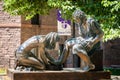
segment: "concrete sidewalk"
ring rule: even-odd
[[[111,80],[120,80],[120,74],[119,76],[111,75]]]

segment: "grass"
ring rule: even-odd
[[[6,73],[6,68],[0,68],[0,75],[5,75]]]
[[[118,75],[119,77],[120,73],[120,68],[104,68],[104,71],[108,71],[112,74],[110,75]]]

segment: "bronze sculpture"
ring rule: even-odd
[[[21,45],[18,48],[15,53],[17,59],[16,61],[16,65],[15,69],[17,70],[21,70],[28,69],[30,70],[34,68],[38,70],[44,70],[51,69],[48,67],[52,66],[56,66],[52,68],[59,67],[57,68],[61,70],[62,65],[66,60],[69,54],[71,48],[73,53],[73,54],[77,54],[81,59],[81,65],[80,69],[84,71],[88,71],[95,68],[95,66],[91,61],[88,55],[88,52],[100,41],[103,36],[103,32],[100,28],[100,25],[93,19],[88,19],[87,20],[86,15],[83,11],[79,10],[75,10],[75,12],[73,14],[73,18],[76,24],[76,26],[78,29],[79,36],[77,37],[66,40],[64,44],[64,48],[62,52],[63,53],[59,53],[59,56],[57,60],[50,55],[49,50],[54,50],[56,47],[59,48],[59,43],[58,43],[60,38],[58,34],[55,32],[48,33],[46,36],[42,36],[40,35],[34,36],[30,38]],[[31,48],[32,49],[37,47],[39,47],[40,52],[38,54],[40,55],[36,56],[31,52]],[[60,49],[56,49],[58,50]],[[23,68],[24,67],[26,68]]]
[[[66,46],[67,44],[68,48],[72,48],[72,50],[73,54],[77,54],[81,59],[81,69],[84,71],[88,71],[95,68],[95,66],[91,61],[88,55],[88,53],[93,47],[95,45],[100,41],[103,36],[103,32],[100,28],[100,26],[95,20],[91,18],[92,19],[88,19],[87,20],[86,15],[83,11],[79,10],[75,10],[75,12],[73,14],[73,19],[75,22],[76,26],[78,30],[79,36],[74,38],[68,39],[65,44]]]
[[[34,69],[41,70],[45,70],[47,65],[53,64],[57,64],[54,62],[56,62],[54,58],[51,58],[53,57],[49,55],[51,54],[48,54],[47,50],[50,50],[55,49],[56,45],[60,38],[59,37],[57,33],[56,32],[53,32],[49,33],[45,36],[40,35],[34,36],[25,41],[24,43],[19,46],[15,53],[16,59],[17,57],[16,62],[16,64],[15,69],[18,70],[30,70]],[[40,53],[39,52],[38,56],[36,56],[31,52],[31,48],[32,49],[38,47],[39,47]],[[50,61],[49,59],[50,57]]]

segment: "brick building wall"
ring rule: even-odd
[[[104,43],[103,48],[103,54],[104,52],[103,57],[103,63],[104,67],[111,67],[118,68],[119,67],[120,69],[120,38],[116,38],[118,39],[110,40]]]
[[[40,14],[39,19],[39,23],[41,24],[37,25],[33,25],[31,24],[31,20],[25,20],[25,19],[23,16],[22,19],[21,22],[22,20],[21,33],[21,42],[23,42],[29,38],[35,35],[45,35],[50,32],[56,32],[57,30],[57,14],[55,9],[52,9],[49,14],[50,15],[46,15],[42,16]]]
[[[4,65],[6,67],[11,67],[15,64],[10,61],[14,61],[11,59],[14,59],[14,53],[17,47],[19,46],[20,42],[20,28],[11,28],[7,27],[9,28],[6,27],[2,28],[1,26],[0,29],[0,36],[1,34],[0,39],[0,65]]]
[[[3,11],[2,4],[2,2],[0,2],[0,67],[13,67],[14,65],[14,52],[16,49],[20,44],[20,38],[21,36],[20,37],[21,28],[20,30],[21,24],[21,17],[19,16],[11,16],[7,13]]]

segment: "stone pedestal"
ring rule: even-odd
[[[95,69],[92,71],[103,71],[103,50],[97,50],[93,52],[95,53],[94,54],[90,56],[90,58],[92,62],[95,66]]]
[[[70,70],[68,69],[60,71],[18,71],[10,69],[8,71],[8,76],[9,76],[11,80],[109,80],[110,78],[110,73],[108,72],[100,72],[102,71],[96,72],[81,72],[78,70]]]

